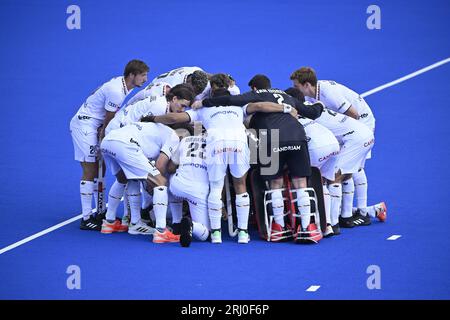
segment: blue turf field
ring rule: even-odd
[[[256,73],[264,73],[271,77],[274,87],[290,87],[289,74],[298,67],[308,65],[315,67],[321,79],[334,79],[361,93],[450,56],[450,3],[446,1],[376,1],[381,10],[381,30],[368,30],[366,25],[368,1],[305,1],[287,0],[266,2],[253,0],[207,1],[111,1],[1,0],[0,5],[0,89],[2,96],[0,211],[2,215],[0,249],[80,213],[78,181],[82,171],[74,160],[68,122],[88,94],[100,84],[121,73],[127,60],[139,57],[150,65],[150,78],[179,66],[199,66],[209,72],[228,72],[236,78],[241,90],[245,91],[248,80]],[[250,245],[242,246],[227,238],[221,246],[195,242],[188,250],[174,245],[154,245],[148,239],[124,234],[108,236],[79,230],[76,222],[0,255],[0,299],[450,299],[450,240],[447,229],[450,224],[448,209],[450,171],[447,163],[450,156],[448,114],[450,103],[450,63],[405,82],[369,96],[367,100],[377,118],[376,141],[372,160],[367,162],[370,204],[385,200],[389,209],[387,223],[347,230],[339,237],[324,240],[317,246],[299,246],[291,243],[269,244],[253,236]],[[82,290],[67,290],[66,267],[78,264],[82,273]],[[68,30],[66,9],[72,3],[81,7],[81,30]],[[368,290],[366,268],[377,264],[381,269],[381,290]],[[310,285],[321,285],[317,292],[305,292]],[[403,236],[395,241],[386,241],[394,233]]]

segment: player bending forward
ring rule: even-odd
[[[302,92],[306,100],[312,103],[319,101],[323,102],[327,108],[333,111],[344,114],[364,124],[373,132],[375,132],[375,118],[369,106],[361,96],[347,87],[334,81],[326,80],[318,80],[314,69],[307,67],[302,67],[291,74],[290,78],[293,82],[293,85]],[[376,212],[380,221],[385,221],[386,217],[386,204],[382,202],[370,207],[367,206],[367,191],[368,187],[367,178],[364,168],[360,168],[357,172],[353,173],[352,178],[348,179],[343,185],[344,194],[355,193],[356,201],[356,207],[352,210],[356,214],[355,225],[366,224],[371,221],[367,215],[372,215]],[[367,155],[367,159],[371,158],[371,150]]]
[[[149,234],[153,233],[153,242],[157,243],[172,242],[178,242],[180,238],[166,228],[166,218],[168,202],[167,185],[167,180],[164,176],[169,160],[179,143],[178,137],[172,129],[163,125],[148,123],[135,122],[119,129],[113,130],[106,136],[101,144],[102,153],[112,172],[121,184],[121,194],[127,181],[136,180],[148,184],[148,189],[153,188],[153,204],[156,220],[156,230],[148,226],[140,220],[141,196],[139,184],[129,184],[128,193],[131,215],[131,223],[127,232],[134,234],[140,233]],[[102,230],[105,234],[120,231],[125,231],[125,227],[113,216],[109,216],[103,221]],[[149,159],[156,159],[156,165],[152,165]]]

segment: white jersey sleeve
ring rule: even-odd
[[[349,109],[352,104],[350,100],[344,94],[341,87],[334,81],[326,81],[322,80],[318,82],[318,89],[319,100],[323,102],[327,108],[337,112],[344,113]]]
[[[228,88],[228,92],[229,91],[231,95],[239,95],[240,93],[240,89],[237,85],[233,85],[233,86]]]
[[[160,151],[167,155],[169,159],[172,158],[174,152],[177,150],[179,142],[179,138],[177,134],[176,134],[174,130],[166,126],[165,126],[161,128],[160,133],[163,143]]]

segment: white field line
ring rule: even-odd
[[[366,97],[380,91],[395,85],[412,78],[417,76],[425,72],[429,71],[442,65],[450,62],[450,57],[445,59],[428,66],[416,71],[398,79],[380,86],[368,91],[361,94],[361,97]]]

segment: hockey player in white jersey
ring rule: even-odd
[[[169,187],[170,194],[180,201],[169,201],[169,205],[172,215],[172,219],[174,234],[180,234],[180,242],[183,247],[189,247],[192,236],[201,241],[207,240],[210,233],[210,226],[207,203],[209,191],[209,183],[207,169],[207,165],[205,160],[206,152],[206,139],[201,133],[201,127],[196,135],[190,136],[190,134],[181,140],[177,150],[174,153],[170,163],[173,167],[177,167],[176,172],[171,176]],[[184,200],[188,202],[190,214],[192,220],[182,216],[182,201]],[[178,129],[177,132],[181,131],[183,129]]]
[[[97,151],[99,142],[104,137],[104,130],[117,111],[120,107],[126,97],[134,87],[141,87],[147,80],[147,76],[149,69],[145,63],[139,60],[132,60],[125,66],[124,75],[119,77],[114,78],[97,88],[85,101],[71,120],[70,125],[70,130],[74,146],[75,160],[80,162],[82,167],[83,172],[80,183],[80,193],[83,218],[82,217],[80,228],[84,230],[100,230],[102,221],[98,221],[92,217],[92,198],[96,187],[94,182],[98,174]]]
[[[369,106],[361,96],[352,90],[334,81],[324,80],[318,80],[315,71],[309,67],[302,67],[292,73],[290,78],[293,82],[294,86],[300,90],[304,95],[306,100],[313,103],[320,100],[324,103],[326,107],[336,112],[345,114],[367,125],[374,133],[375,129],[375,119]],[[360,168],[357,172],[352,175],[352,179],[343,184],[343,193],[350,196],[344,196],[344,202],[350,201],[351,195],[355,191],[357,212],[355,222],[359,225],[367,225],[367,215],[368,211],[367,204],[367,179],[364,168]],[[385,222],[386,216],[386,207],[383,201],[375,206],[378,208],[378,219]],[[367,154],[367,159],[371,159],[371,151]],[[365,221],[363,224],[360,222]]]
[[[127,189],[131,212],[131,223],[127,231],[132,234],[153,234],[153,243],[178,242],[179,238],[166,228],[166,218],[168,202],[167,181],[164,176],[168,162],[178,146],[179,139],[174,130],[164,125],[151,123],[134,122],[124,127],[111,131],[103,140],[101,144],[101,151],[112,172],[122,184],[119,194],[123,192],[126,182],[130,180],[136,180],[147,183],[153,189],[153,204],[156,220],[156,231],[140,220],[141,196],[138,183],[129,185]],[[110,233],[124,230],[125,228],[115,216],[108,212],[102,226],[102,233]],[[156,159],[156,165],[152,165],[149,159]]]
[[[133,104],[122,108],[110,122],[106,129],[106,134],[123,127],[131,123],[140,121],[141,117],[153,115],[162,115],[168,112],[181,112],[193,102],[194,96],[192,89],[189,85],[183,84],[175,86],[165,97],[158,97],[150,96]],[[139,182],[134,180],[128,181],[125,195],[123,183],[116,180],[111,187],[108,197],[108,202],[107,217],[115,217],[122,195],[124,195],[124,218],[127,217],[128,197],[129,190],[134,190],[139,189]],[[126,219],[123,219],[123,224],[126,224]],[[146,192],[142,195],[146,196]]]

